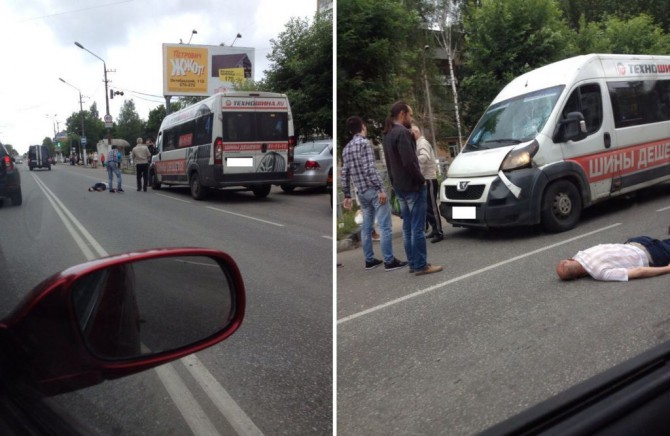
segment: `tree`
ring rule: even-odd
[[[574,34],[563,19],[561,11],[553,0],[481,0],[481,6],[469,9],[469,15],[464,22],[467,47],[464,58],[465,72],[462,83],[464,107],[464,117],[468,125],[474,126],[486,107],[502,88],[516,76],[536,68],[572,55],[575,51],[573,43]]]
[[[148,115],[148,119],[145,124],[144,135],[143,137],[151,137],[155,139],[160,129],[160,126],[163,120],[166,116],[166,106],[162,104],[157,107],[151,110]],[[171,110],[171,114],[181,109],[181,105],[180,102],[171,102],[170,104]]]
[[[141,119],[136,111],[134,101],[132,100],[126,100],[125,99],[119,114],[116,125],[116,136],[125,140],[133,147],[136,143],[136,139],[144,134],[145,128],[145,122]]]
[[[435,39],[441,48],[446,51],[449,70],[449,80],[452,90],[454,105],[454,112],[458,135],[458,144],[459,148],[463,148],[462,132],[456,76],[454,66],[454,60],[457,54],[459,38],[455,37],[458,32],[455,28],[460,27],[464,0],[431,0],[432,10],[429,17],[430,29],[436,28],[440,30],[434,33]]]
[[[422,93],[420,69],[422,65],[421,58],[423,51],[421,43],[425,41],[422,32],[418,32],[420,21],[418,13],[410,10],[398,0],[340,0],[338,4],[337,94],[338,134],[341,143],[346,143],[347,135],[344,124],[349,116],[358,115],[366,121],[371,135],[379,137],[390,107],[396,101],[401,99],[410,104],[415,103],[417,93]]]
[[[316,17],[311,25],[307,19],[292,18],[286,26],[286,30],[279,34],[278,38],[270,40],[272,51],[267,57],[272,63],[270,69],[265,71],[266,77],[263,86],[268,90],[287,94],[292,108],[296,136],[305,135],[325,135],[332,136],[333,72],[332,56],[333,42],[332,20],[327,15],[323,17]]]
[[[667,53],[670,48],[670,38],[661,27],[654,24],[652,17],[645,14],[625,20],[615,17],[610,17],[602,23],[592,23],[586,24],[584,20],[580,21],[580,30],[576,39],[582,53],[603,52],[621,54],[652,54]]]

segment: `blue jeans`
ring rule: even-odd
[[[403,238],[404,248],[407,256],[409,268],[416,271],[424,269],[427,265],[427,251],[425,233],[426,212],[427,204],[427,190],[425,185],[417,192],[396,191],[400,203],[403,222]]]
[[[107,165],[107,169],[109,181],[109,190],[113,189],[113,175],[115,174],[117,178],[117,190],[122,188],[122,183],[120,170],[115,162],[111,162]]]
[[[380,231],[380,244],[384,262],[389,263],[393,261],[394,257],[392,249],[392,233],[391,210],[388,201],[384,204],[380,204],[377,191],[373,189],[368,189],[367,191],[358,193],[358,198],[363,214],[363,222],[361,230],[361,240],[363,247],[365,261],[370,262],[374,259],[373,244],[371,236],[376,216]]]

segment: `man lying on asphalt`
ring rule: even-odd
[[[670,239],[660,240],[645,236],[638,236],[630,239],[623,244],[601,244],[579,252],[572,258],[560,261],[556,270],[559,277],[563,280],[569,280],[582,277],[589,276],[597,280],[610,281],[627,281],[633,279],[649,277],[670,273]]]

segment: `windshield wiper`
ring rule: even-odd
[[[486,143],[503,143],[507,142],[517,144],[518,144],[524,141],[522,141],[517,139],[497,139],[493,140],[488,140],[483,142]]]

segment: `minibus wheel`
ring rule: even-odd
[[[271,185],[267,184],[268,185],[261,185],[252,187],[252,191],[257,198],[264,198],[268,196],[271,190]]]
[[[543,201],[542,214],[541,218],[544,229],[550,232],[562,232],[574,228],[579,220],[581,213],[581,200],[579,192],[576,186],[572,183],[566,180],[560,180],[553,183],[546,189]]]
[[[193,172],[190,177],[189,182],[190,189],[192,197],[197,200],[201,200],[205,198],[206,194],[206,188],[203,187],[200,182],[198,172]]]
[[[151,172],[150,174],[151,186],[153,190],[160,190],[161,188],[161,184],[156,175],[155,172]]]

